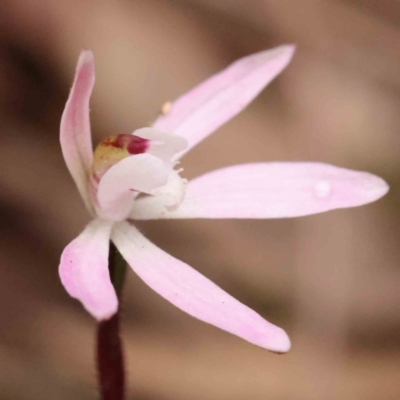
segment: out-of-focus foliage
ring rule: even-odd
[[[393,188],[386,199],[359,209],[339,211],[295,220],[269,221],[170,221],[141,224],[141,229],[160,246],[194,266],[240,300],[288,331],[294,344],[290,354],[278,357],[193,319],[166,303],[130,272],[125,289],[123,325],[128,367],[129,395],[137,400],[348,399],[397,399],[400,395],[400,290],[399,202],[400,162],[400,3],[390,0],[317,1],[313,0],[225,0],[113,0],[2,0],[0,18],[0,157],[1,161],[0,322],[0,399],[96,399],[94,363],[94,321],[63,291],[56,272],[61,249],[76,235],[88,218],[62,160],[58,139],[59,122],[81,47],[93,49],[96,58],[97,82],[92,103],[94,142],[109,135],[130,132],[153,121],[163,103],[174,98],[240,56],[284,43],[297,43],[298,49],[292,64],[251,107],[197,147],[182,163],[189,179],[210,169],[240,162],[268,160],[306,160],[323,161],[354,169],[364,169],[384,177]]]

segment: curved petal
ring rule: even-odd
[[[89,211],[93,214],[93,208],[90,201],[88,191],[88,179],[93,157],[93,152],[91,140],[90,122],[89,115],[89,102],[95,79],[94,64],[94,60],[92,52],[88,50],[83,50],[78,61],[75,78],[71,91],[62,116],[60,130],[60,139],[63,155],[67,166]]]
[[[174,211],[166,210],[161,201],[155,197],[140,199],[135,203],[130,217],[136,219],[185,218],[279,218],[296,217],[314,214],[340,208],[355,207],[375,201],[388,192],[388,185],[380,178],[369,173],[350,170],[320,163],[280,163],[261,163],[238,165],[214,171],[195,179],[188,184],[185,197],[179,208]]]
[[[274,79],[289,63],[294,52],[294,45],[286,45],[248,56],[236,61],[226,69],[210,78],[175,101],[167,114],[159,117],[153,127],[183,136],[188,140],[189,144],[185,151],[180,153],[180,157],[214,131],[241,111],[260,93],[262,89]]]
[[[101,179],[98,186],[97,197],[101,210],[98,211],[102,217],[115,220],[121,220],[126,218],[132,206],[132,202],[135,196],[135,192],[141,192],[151,194],[154,189],[166,184],[168,179],[168,170],[162,160],[150,154],[138,154],[126,158],[120,161],[109,169]]]
[[[145,150],[149,153],[162,159],[166,163],[170,163],[174,155],[181,152],[186,148],[188,144],[186,139],[181,136],[169,133],[164,132],[154,128],[147,127],[136,130],[132,134],[141,138],[149,140],[149,149]]]
[[[145,238],[137,229],[125,222],[121,222],[115,225],[112,235],[112,239],[121,254],[143,281],[159,294],[176,306],[194,317],[223,329],[261,347],[277,352],[287,352],[290,347],[290,341],[284,331],[268,322],[255,312],[235,299],[198,272],[186,264],[174,258],[157,247]]]
[[[83,232],[65,248],[62,254],[59,268],[59,272],[62,283],[70,296],[77,299],[82,303],[86,310],[98,320],[104,320],[109,318],[118,310],[118,300],[109,276],[108,261],[109,245],[111,230],[113,223],[110,221],[98,220],[94,220],[87,225]]]
[[[154,198],[157,198],[157,204],[169,210],[176,210],[182,202],[185,196],[186,188],[187,184],[187,180],[180,177],[179,172],[172,170],[169,175],[166,185],[154,190],[153,195]]]

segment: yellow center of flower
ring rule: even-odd
[[[92,167],[92,174],[94,179],[98,182],[108,169],[123,159],[131,155],[145,153],[148,148],[149,140],[134,135],[126,134],[115,135],[110,136],[103,140],[96,148],[94,152],[94,157]]]

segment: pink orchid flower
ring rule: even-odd
[[[93,152],[92,147],[89,115],[89,102],[95,79],[93,54],[88,50],[81,51],[74,83],[62,117],[60,138],[64,159],[88,210],[94,218],[81,234],[66,247],[62,254],[59,273],[64,287],[71,296],[81,301],[84,307],[99,321],[108,319],[118,310],[118,300],[110,278],[108,267],[109,244],[111,240],[130,266],[145,283],[171,303],[192,316],[225,330],[261,347],[277,352],[287,352],[291,346],[287,334],[235,299],[191,267],[163,251],[144,237],[133,225],[134,220],[197,218],[283,218],[304,216],[339,208],[359,206],[376,200],[388,191],[388,185],[380,178],[365,172],[358,172],[320,163],[304,162],[288,162],[256,163],[236,165],[210,172],[188,183],[175,168],[177,162],[184,154],[247,106],[289,63],[294,51],[294,46],[286,45],[240,59],[223,71],[210,78],[174,102],[170,110],[159,117],[153,126],[137,130],[131,135],[118,135],[107,138]]]

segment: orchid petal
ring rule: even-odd
[[[156,197],[139,199],[135,203],[130,217],[134,219],[187,218],[279,218],[296,217],[314,214],[340,208],[355,207],[375,201],[387,193],[388,185],[380,178],[369,173],[350,170],[320,163],[277,163],[261,163],[238,165],[217,170],[206,174],[190,182],[187,186],[185,198],[177,210],[170,211],[165,208],[161,200]]]
[[[153,126],[164,131],[171,132],[184,137],[188,140],[189,144],[185,151],[181,152],[181,156],[191,149],[198,143],[245,108],[261,91],[268,84],[287,66],[291,59],[295,48],[291,45],[286,45],[245,57],[235,62],[226,69],[210,78],[175,101],[167,114],[159,117]]]
[[[98,187],[97,197],[101,210],[98,211],[102,217],[117,220],[125,219],[129,212],[132,206],[132,202],[137,192],[141,192],[151,194],[153,190],[167,183],[169,172],[162,160],[155,156],[148,154],[138,154],[126,158],[120,161],[109,169],[100,180]]]
[[[93,152],[91,140],[91,136],[89,112],[89,102],[95,79],[94,64],[94,60],[92,52],[88,50],[83,50],[78,61],[75,78],[71,91],[62,116],[60,130],[60,139],[63,155],[68,168],[89,211],[93,214],[93,209],[88,192],[88,179],[93,157]]]
[[[170,163],[174,155],[184,150],[187,146],[187,140],[181,136],[176,135],[171,133],[167,133],[154,128],[147,127],[136,130],[132,134],[141,138],[149,140],[149,148],[146,152],[162,159],[166,163]]]
[[[194,269],[163,251],[149,241],[135,228],[125,221],[116,224],[112,234],[112,239],[121,254],[140,278],[154,290],[177,307],[191,315],[203,321],[214,325],[240,337],[254,344],[276,352],[287,352],[290,347],[290,341],[284,331],[268,322],[255,312],[232,297]]]
[[[154,198],[157,198],[157,203],[170,210],[176,210],[182,202],[185,196],[187,181],[186,179],[181,178],[178,172],[173,169],[169,174],[167,183],[163,186],[153,191]]]
[[[77,299],[82,303],[86,310],[98,320],[105,320],[111,317],[118,310],[118,300],[110,278],[108,266],[109,241],[113,222],[96,219],[90,222],[81,234],[66,247],[62,254],[59,269],[60,278],[66,290],[72,297]]]

